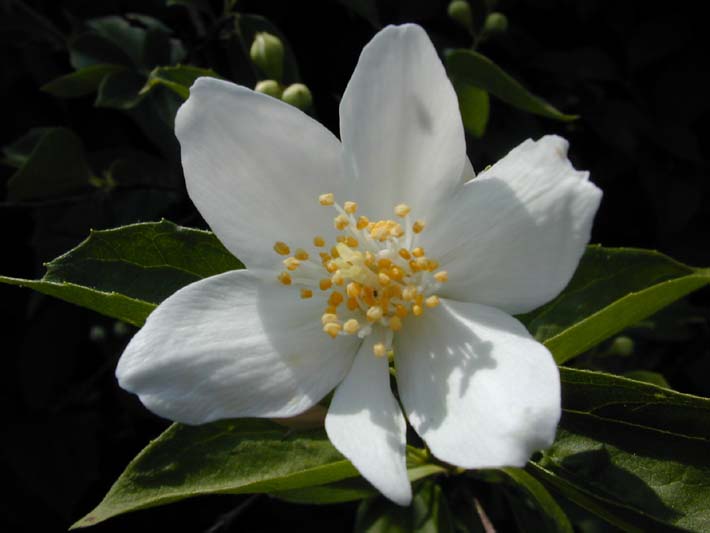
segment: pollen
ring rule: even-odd
[[[333,338],[337,337],[341,330],[341,325],[335,322],[328,322],[323,327],[323,331],[329,335]]]
[[[279,241],[274,244],[273,248],[276,253],[280,255],[289,255],[290,253],[290,249],[286,243]]]
[[[399,217],[405,217],[410,213],[411,209],[407,204],[401,203],[403,204],[398,204],[394,209],[394,213]]]
[[[325,194],[321,194],[318,199],[321,206],[330,206],[334,205],[335,201],[334,194],[332,193],[327,193]]]
[[[282,257],[284,269],[277,277],[282,285],[295,285],[302,299],[311,299],[319,288],[327,302],[323,304],[321,320],[323,332],[333,338],[345,335],[356,335],[360,338],[377,335],[372,352],[380,358],[392,353],[393,338],[408,334],[404,318],[410,315],[418,317],[425,315],[429,309],[440,305],[440,298],[433,292],[449,279],[448,272],[439,269],[439,261],[427,256],[423,247],[417,245],[418,235],[426,228],[423,220],[410,221],[411,207],[403,202],[393,207],[393,219],[386,218],[372,220],[363,214],[357,215],[359,207],[353,200],[338,204],[333,193],[319,195],[318,202],[324,206],[332,206],[335,210],[333,225],[337,231],[332,240],[320,235],[313,236],[312,247],[296,248],[294,252],[285,242],[275,242],[273,250]]]

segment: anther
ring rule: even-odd
[[[325,240],[324,238],[320,236],[316,236],[315,238],[314,236],[313,242],[314,246],[318,247],[322,247],[325,246]]]
[[[351,236],[347,236],[345,240],[345,244],[347,244],[350,248],[354,248],[358,247],[359,243],[359,242],[356,238]]]
[[[395,315],[396,316],[392,316],[389,320],[389,326],[392,331],[398,331],[401,329],[402,325],[401,321],[399,317]]]
[[[394,212],[395,214],[400,217],[404,217],[408,215],[411,210],[411,208],[406,204],[403,203],[396,206],[395,205]]]
[[[301,298],[304,299],[312,298],[313,294],[312,290],[304,288],[302,288],[300,292]]]
[[[309,254],[304,250],[300,248],[295,250],[294,257],[299,260],[304,261],[309,259]]]
[[[321,279],[319,282],[319,288],[323,291],[327,290],[331,288],[333,283],[332,283],[331,279]]]
[[[360,325],[358,321],[355,319],[348,319],[343,325],[343,331],[348,334],[354,334],[360,329]]]
[[[345,212],[349,214],[354,214],[357,210],[358,208],[358,204],[354,202],[350,201],[346,201],[344,204],[343,208]]]
[[[333,338],[337,337],[340,332],[342,328],[341,328],[340,324],[333,322],[328,322],[323,327],[323,331],[329,335]]]
[[[385,347],[384,343],[379,342],[381,343],[378,343],[374,344],[373,349],[373,354],[378,357],[385,357],[387,353],[386,347]]]
[[[409,301],[414,300],[417,294],[417,290],[416,287],[410,285],[405,287],[402,292],[402,299]]]
[[[345,280],[340,270],[336,270],[336,271],[331,278],[332,282],[337,285],[343,285]]]
[[[320,205],[326,206],[330,206],[334,205],[335,200],[334,198],[334,194],[332,193],[327,193],[325,194],[321,194],[318,198]]]
[[[288,257],[287,259],[283,260],[283,263],[288,270],[293,271],[297,269],[300,264],[300,261],[294,257]]]
[[[339,292],[336,291],[332,292],[328,300],[328,304],[336,307],[340,305],[344,300],[344,299],[343,295]]]
[[[337,322],[338,318],[336,314],[332,313],[324,313],[321,318],[321,321],[324,325],[328,323]]]
[[[336,229],[341,230],[345,229],[349,224],[349,220],[347,216],[341,213],[342,214],[340,214],[334,218],[334,225]]]
[[[281,272],[277,277],[278,280],[284,285],[290,285],[292,282],[291,276],[286,272]]]
[[[448,276],[448,272],[446,271],[440,271],[435,274],[434,273],[434,277],[438,282],[442,283],[447,282],[449,278]]]
[[[411,255],[409,251],[406,249],[403,248],[399,250],[399,254],[402,259],[407,260],[411,259]]]
[[[356,298],[361,294],[362,288],[358,283],[354,282],[350,282],[346,287],[346,291],[347,295],[351,298]]]
[[[424,302],[426,306],[431,308],[435,307],[439,305],[440,301],[439,297],[436,295],[432,295],[428,297],[427,297]]]
[[[273,248],[275,252],[281,255],[286,255],[290,254],[290,249],[286,243],[279,241],[274,244]]]
[[[382,307],[376,305],[369,308],[366,314],[367,318],[370,322],[374,322],[379,320],[383,317],[383,312]]]
[[[354,298],[350,297],[349,299],[348,297],[346,304],[347,308],[351,311],[354,311],[359,308],[359,304],[357,300]]]
[[[425,252],[423,248],[421,247],[417,247],[412,250],[412,255],[415,257],[423,257],[425,254]]]
[[[370,222],[367,216],[360,216],[357,221],[356,226],[357,230],[361,230],[365,228],[369,225]]]
[[[381,271],[378,275],[378,280],[380,284],[384,286],[389,284],[391,280],[389,276],[386,274],[382,272]]]
[[[412,306],[412,313],[416,316],[421,316],[423,313],[423,308],[419,305],[416,305]]]
[[[395,313],[399,318],[403,318],[407,316],[408,315],[408,311],[406,307],[404,305],[398,304],[395,308]]]
[[[426,225],[424,220],[418,219],[413,224],[412,229],[415,234],[421,233],[424,229],[425,229]]]

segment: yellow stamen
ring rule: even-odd
[[[331,279],[334,284],[342,286],[344,283],[345,279],[342,274],[340,270],[336,270],[336,271],[331,278]]]
[[[373,349],[373,354],[378,357],[385,357],[387,353],[386,347],[382,342],[374,344]]]
[[[421,316],[423,313],[423,308],[420,306],[422,305],[414,305],[412,308],[412,313],[416,316]]]
[[[404,234],[404,230],[400,224],[396,224],[392,226],[391,226],[389,231],[390,235],[394,236],[395,237],[400,237]]]
[[[290,249],[286,243],[279,241],[274,244],[273,248],[275,252],[281,255],[287,255],[290,253]]]
[[[334,205],[335,200],[334,195],[333,193],[327,193],[325,194],[321,194],[318,199],[320,204],[321,205],[326,206],[330,206]]]
[[[414,222],[414,223],[412,227],[413,232],[416,234],[420,233],[425,229],[426,225],[424,220],[419,219]]]
[[[408,315],[408,311],[406,307],[400,304],[398,304],[395,309],[395,313],[397,317],[403,318],[407,316]]]
[[[354,214],[357,210],[358,208],[358,204],[354,202],[350,201],[346,201],[344,204],[343,208],[345,212],[349,214]]]
[[[312,298],[313,294],[312,290],[308,289],[302,288],[300,292],[301,298],[304,299]]]
[[[389,277],[394,280],[399,281],[403,280],[404,274],[404,273],[401,268],[397,267],[392,267],[389,272]]]
[[[409,285],[404,288],[402,292],[402,299],[409,301],[414,300],[417,294],[417,290],[416,287]]]
[[[403,203],[396,206],[395,205],[394,212],[395,214],[400,217],[404,217],[408,215],[412,209],[406,204]]]
[[[337,314],[337,310],[336,307],[332,306],[329,306],[325,308],[325,313],[332,314]]]
[[[411,259],[411,255],[409,251],[408,250],[403,248],[404,249],[400,249],[398,253],[399,253],[400,257],[401,257],[405,260],[407,260]]]
[[[370,222],[367,216],[360,216],[357,221],[356,227],[359,231],[367,227]]]
[[[297,269],[300,264],[300,261],[294,257],[290,257],[284,260],[283,259],[283,263],[288,270],[293,271]]]
[[[389,326],[392,331],[398,331],[401,329],[402,325],[401,321],[399,317],[395,315],[396,316],[392,316],[389,320]]]
[[[323,326],[323,331],[329,335],[333,338],[337,337],[342,328],[341,328],[340,324],[333,322],[329,322]]]
[[[328,304],[336,307],[340,305],[344,300],[344,299],[343,295],[339,292],[337,291],[333,291],[335,292],[332,292],[328,300]]]
[[[321,279],[319,282],[319,288],[323,291],[330,289],[332,286],[332,281],[329,279]]]
[[[447,282],[449,278],[448,273],[447,271],[440,271],[435,274],[434,273],[434,277],[438,282],[442,283]]]
[[[291,276],[286,272],[281,272],[277,277],[277,278],[282,284],[287,286],[291,284],[292,282]]]
[[[383,311],[382,307],[376,305],[369,308],[366,314],[367,318],[370,322],[374,322],[381,319],[383,315]]]
[[[323,324],[331,323],[333,322],[337,322],[338,318],[336,314],[332,313],[324,313],[321,318],[322,325]]]
[[[425,252],[423,248],[421,247],[417,247],[412,250],[412,255],[415,257],[421,257],[425,255]]]
[[[351,282],[346,286],[346,291],[347,295],[351,298],[356,298],[360,295],[362,290],[362,286],[359,283],[355,282]]]
[[[355,319],[348,319],[343,325],[343,330],[348,334],[354,334],[360,329],[360,325],[358,321]]]
[[[439,297],[436,295],[431,295],[425,299],[425,304],[426,306],[431,308],[435,307],[439,305],[440,301]]]
[[[389,268],[392,264],[391,260],[387,258],[382,258],[377,261],[377,267],[380,269],[385,269]]]
[[[336,263],[332,260],[325,265],[327,271],[332,274],[333,273],[338,270],[338,267]]]
[[[322,247],[325,246],[325,239],[321,236],[316,236],[315,238],[314,236],[313,242],[314,246],[318,247]]]
[[[348,298],[346,304],[346,305],[349,310],[353,311],[359,308],[359,306],[358,301],[354,298]]]
[[[309,259],[309,254],[304,250],[300,248],[297,248],[294,254],[294,257],[299,260],[304,261]]]
[[[389,284],[391,280],[389,276],[386,274],[382,272],[381,271],[378,275],[378,280],[380,284],[384,286]]]
[[[356,238],[351,236],[347,236],[345,240],[345,245],[346,243],[349,247],[354,248],[358,247],[359,243],[359,242]]]
[[[347,215],[340,213],[342,214],[340,214],[334,218],[334,225],[336,229],[341,230],[345,229],[349,224],[349,219]]]

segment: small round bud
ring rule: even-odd
[[[473,24],[473,19],[471,7],[466,0],[453,0],[448,6],[447,10],[449,17],[466,29],[472,32]]]
[[[281,99],[287,103],[302,110],[306,110],[310,108],[312,104],[312,96],[310,91],[306,85],[298,83],[291,85],[284,90]]]
[[[279,99],[283,93],[283,89],[277,81],[273,80],[264,80],[259,82],[258,82],[255,88],[255,91]]]
[[[89,337],[92,342],[101,342],[105,340],[107,336],[106,330],[103,326],[99,325],[93,325],[90,329],[89,333]]]
[[[484,27],[483,31],[490,35],[507,32],[508,27],[508,21],[507,17],[503,14],[499,12],[491,12],[486,18],[484,23]]]
[[[275,35],[265,32],[261,32],[256,34],[250,50],[250,56],[252,60],[259,69],[270,78],[277,80],[281,80],[283,72],[284,54],[284,46],[280,39]]]
[[[609,349],[608,354],[613,355],[627,357],[632,355],[634,351],[634,341],[630,337],[624,336],[617,336],[613,341]]]

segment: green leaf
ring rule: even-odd
[[[45,198],[77,190],[88,185],[91,173],[85,156],[83,144],[80,138],[70,130],[65,128],[43,128],[33,130],[4,151],[10,162],[19,163],[20,167],[7,182],[8,195],[11,200],[27,201]]]
[[[563,414],[557,439],[538,464],[530,464],[530,472],[541,481],[588,510],[615,525],[629,531],[654,531],[681,528],[697,531],[706,531],[710,522],[710,462],[710,400],[604,373],[560,368],[563,391]]]
[[[84,96],[95,92],[105,77],[111,74],[125,69],[126,67],[122,65],[106,64],[93,64],[66,75],[60,77],[53,80],[41,87],[41,90],[59,98],[75,98]]]
[[[413,499],[410,507],[403,507],[395,504],[383,497],[364,501],[358,509],[354,531],[358,533],[408,533],[427,532],[448,533],[454,531],[453,522],[446,499],[440,486],[434,480],[427,480],[414,487]]]
[[[191,497],[213,494],[237,494],[285,490],[322,484],[357,476],[357,470],[332,446],[323,430],[293,432],[267,420],[240,419],[223,421],[199,426],[173,425],[143,450],[127,467],[99,505],[71,527],[75,528],[89,526],[121,514],[173,502]]]
[[[228,252],[212,233],[178,226],[165,220],[159,222],[141,223],[103,231],[95,231],[77,247],[47,264],[47,271],[41,280],[25,280],[0,276],[0,282],[27,287],[138,326],[142,325],[148,315],[156,305],[180,288],[195,281],[227,271],[242,268],[242,264]]]
[[[623,376],[627,378],[652,384],[666,388],[671,388],[668,382],[664,376],[657,372],[646,370],[634,370],[623,373]]]
[[[450,77],[462,83],[477,87],[497,97],[507,103],[522,110],[549,118],[564,121],[574,121],[578,116],[564,114],[540,98],[532,94],[488,58],[472,50],[459,49],[450,51],[446,55],[446,66]]]
[[[489,117],[489,96],[487,92],[475,86],[459,81],[453,78],[452,82],[457,94],[463,124],[467,132],[477,138],[482,137],[485,132]]]
[[[689,293],[710,283],[710,270],[689,267],[655,251],[625,248],[604,248],[597,246],[589,246],[573,278],[566,289],[553,301],[535,311],[519,317],[536,338],[545,344],[553,354],[557,362],[561,364],[652,314]]]
[[[559,506],[555,500],[540,482],[524,470],[510,467],[501,469],[501,472],[511,480],[518,488],[522,490],[526,497],[533,501],[536,509],[542,516],[544,520],[545,531],[549,532],[568,533],[573,533],[574,530],[569,520],[564,512]]]
[[[179,65],[171,67],[158,67],[151,71],[148,80],[141,90],[140,94],[145,94],[151,91],[157,86],[163,85],[174,92],[184,100],[188,99],[189,93],[189,89],[196,79],[200,77],[207,77],[220,78],[220,76],[211,69],[205,69],[188,65]]]
[[[98,88],[98,91],[94,106],[99,107],[127,110],[134,108],[142,101],[143,97],[141,90],[145,82],[145,78],[134,71],[128,70],[121,70],[109,74],[103,78]]]

